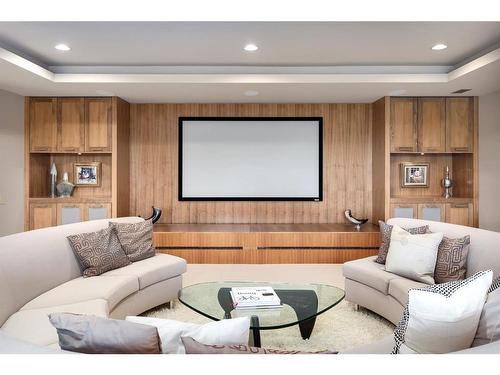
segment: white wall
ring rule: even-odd
[[[479,98],[479,227],[486,229],[500,231],[500,91]]]
[[[24,209],[23,210],[24,175],[23,171],[24,167],[24,97],[1,90],[0,91],[0,236],[23,231]]]

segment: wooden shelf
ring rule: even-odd
[[[451,203],[455,204],[468,203],[473,203],[473,198],[454,197],[446,199],[446,198],[439,196],[405,196],[403,197],[391,197],[390,199],[391,203],[409,203],[407,202],[416,203]]]
[[[90,198],[70,197],[66,198],[60,197],[53,198],[47,197],[30,197],[29,199],[30,203],[52,203],[56,204],[57,203],[104,203],[111,202],[112,198],[110,197],[88,197]]]
[[[60,154],[75,155],[84,155],[101,154],[99,155],[106,154],[110,154],[111,156],[112,152],[110,151],[92,151],[86,152],[88,151],[83,152],[79,152],[75,151],[76,152],[60,151],[31,151],[28,153],[33,154],[45,154],[50,155],[55,154],[62,155]]]

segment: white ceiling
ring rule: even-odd
[[[359,22],[353,23],[329,22],[325,23],[295,22],[270,23],[228,22],[96,23],[38,22],[24,23],[0,21],[0,88],[24,95],[117,95],[133,102],[369,102],[397,90],[404,90],[404,95],[448,95],[458,88],[472,88],[466,95],[483,95],[500,89],[500,22]],[[73,49],[67,53],[53,49],[56,43],[67,43]],[[242,47],[251,42],[261,47],[254,53],[243,52]],[[437,42],[447,43],[448,49],[434,52],[429,48]],[[243,93],[248,90],[258,90],[259,96],[246,97]]]

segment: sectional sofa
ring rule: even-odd
[[[404,308],[408,301],[408,289],[422,287],[427,285],[385,271],[385,266],[375,262],[376,256],[346,262],[343,266],[343,273],[345,277],[345,286],[346,300],[373,311],[395,324],[399,322],[402,316]],[[495,277],[500,276],[500,233],[481,229],[439,222],[412,219],[394,218],[388,220],[388,224],[409,228],[427,225],[432,232],[443,232],[446,237],[457,238],[470,234],[471,242],[467,260],[467,277],[478,271],[492,269]],[[354,353],[389,353],[394,345],[394,340],[392,336],[376,343],[350,351]],[[500,341],[463,351],[465,353],[500,353]]]
[[[58,335],[46,316],[52,312],[65,312],[87,314],[120,319],[128,315],[136,315],[177,298],[178,292],[182,286],[182,275],[186,270],[186,262],[178,257],[162,254],[116,269],[95,277],[83,278],[79,264],[66,237],[72,234],[96,231],[107,227],[110,220],[97,220],[36,230],[12,235],[0,238],[0,352],[50,352],[51,348],[58,349]],[[113,219],[111,221],[135,223],[144,219],[136,217]]]

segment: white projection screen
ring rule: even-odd
[[[180,117],[179,125],[179,200],[207,200],[250,201],[255,200],[280,201],[322,201],[322,118],[317,117],[311,118],[240,118]]]

